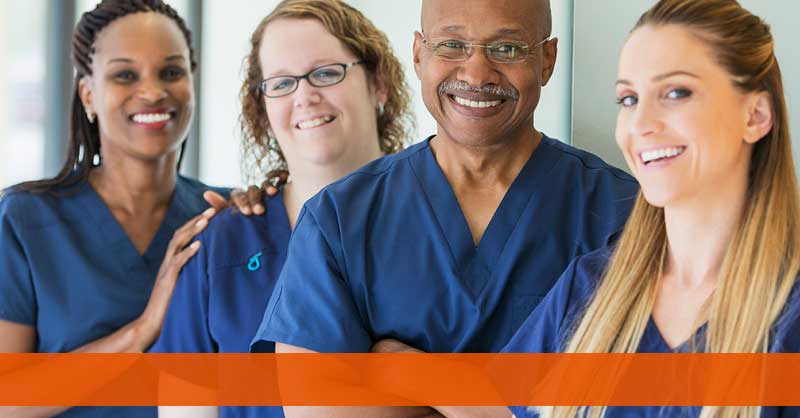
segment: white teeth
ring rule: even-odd
[[[680,155],[685,149],[685,147],[668,147],[670,148],[665,148],[647,151],[641,153],[640,155],[642,162],[646,164],[652,161],[661,159],[674,157]]]
[[[163,122],[169,120],[172,116],[168,113],[160,113],[156,114],[137,114],[132,117],[132,120],[137,123],[147,124]]]
[[[334,117],[332,116],[327,116],[318,118],[301,122],[296,126],[300,129],[308,129],[316,127],[333,121]]]
[[[475,101],[469,100],[456,96],[452,96],[455,102],[461,105],[474,108],[485,108],[494,107],[502,103],[502,100],[490,101]]]

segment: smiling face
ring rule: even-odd
[[[297,173],[305,165],[321,166],[338,163],[351,169],[364,164],[380,154],[377,123],[377,106],[386,101],[386,93],[376,88],[364,63],[347,68],[345,78],[340,83],[325,87],[313,87],[306,79],[300,80],[296,90],[292,93],[282,97],[264,99],[270,126],[293,173]],[[331,64],[350,64],[358,61],[357,57],[351,52],[316,19],[299,19],[281,18],[269,23],[264,30],[259,56],[263,77],[268,78],[287,75],[301,76],[319,67]],[[329,75],[318,74],[318,81]]]
[[[83,78],[78,88],[86,110],[97,114],[103,154],[120,151],[126,155],[144,159],[158,159],[169,153],[175,152],[188,133],[194,111],[194,96],[190,66],[189,49],[185,38],[176,23],[166,16],[153,12],[129,14],[112,22],[98,34],[92,59],[92,75]]]
[[[414,45],[415,70],[422,84],[422,95],[426,106],[437,122],[439,135],[466,146],[491,146],[533,134],[533,112],[538,103],[542,86],[546,84],[552,74],[556,56],[556,39],[535,47],[545,36],[541,31],[538,6],[542,2],[525,0],[427,0],[423,4],[423,29],[425,40],[439,42],[449,40],[458,40],[483,44],[505,41],[520,42],[532,46],[526,60],[514,63],[497,63],[488,59],[484,48],[476,47],[470,57],[462,61],[448,61],[436,56],[431,50],[423,45],[423,34],[416,34]]]
[[[763,120],[765,98],[763,94],[740,92],[734,85],[730,74],[717,63],[705,42],[688,30],[675,25],[645,26],[632,33],[621,53],[616,91],[620,107],[617,120],[616,140],[630,168],[641,185],[645,197],[653,206],[664,207],[695,199],[710,199],[724,192],[745,187],[753,144],[770,130]]]

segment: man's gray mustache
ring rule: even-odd
[[[449,82],[451,81],[444,81],[439,87],[438,92],[439,96],[443,96],[449,91],[461,91],[482,94],[494,95],[507,98],[512,100],[516,100],[520,97],[516,90],[495,85],[488,85],[480,87],[474,87],[463,81]]]

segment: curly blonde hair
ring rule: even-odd
[[[304,19],[309,18],[319,20],[327,30],[344,44],[365,66],[373,80],[383,82],[388,93],[382,114],[377,115],[378,133],[381,151],[388,155],[401,150],[414,127],[414,121],[410,108],[410,94],[402,66],[392,50],[387,36],[359,11],[340,0],[284,0],[260,22],[250,38],[251,49],[244,63],[245,78],[240,93],[242,108],[240,122],[242,134],[242,174],[247,184],[256,184],[264,179],[275,183],[282,176],[286,178],[286,163],[276,139],[268,134],[270,125],[263,97],[258,86],[263,77],[259,59],[259,54],[263,33],[269,23],[281,18]]]

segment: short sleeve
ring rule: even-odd
[[[260,327],[251,345],[251,352],[273,351],[276,342],[292,345],[319,352],[367,352],[371,348],[372,342],[356,306],[349,286],[335,257],[331,244],[325,237],[316,219],[308,209],[304,208],[298,220],[290,242],[286,261],[266,310]]]
[[[172,353],[217,352],[217,347],[211,335],[208,323],[209,294],[207,264],[207,252],[205,246],[201,246],[200,250],[187,263],[182,270],[176,284],[164,321],[160,336],[150,350],[151,352]],[[204,243],[209,241],[200,239]]]
[[[23,247],[21,211],[17,210],[16,206],[18,202],[15,195],[9,194],[0,198],[0,319],[27,325],[35,326],[37,307],[32,275],[28,260]]]

